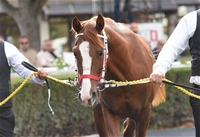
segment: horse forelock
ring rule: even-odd
[[[104,46],[101,40],[102,39],[97,36],[98,33],[95,27],[96,27],[96,21],[91,19],[92,20],[83,21],[81,24],[83,28],[81,28],[83,29],[79,32],[84,34],[83,35],[84,41],[88,41],[88,42],[93,44],[97,46],[103,47]],[[73,31],[74,33],[74,30]]]

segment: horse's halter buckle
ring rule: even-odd
[[[90,75],[92,74],[88,74],[80,75],[82,76],[78,77],[78,72],[79,71],[75,70],[76,74],[75,74],[76,76],[74,82],[75,80],[75,84],[76,86],[81,85],[81,83],[82,79],[87,78],[93,79],[94,80],[99,81],[97,88],[100,92],[100,88],[99,85],[105,83],[105,75],[106,67],[108,56],[108,45],[107,38],[106,34],[104,30],[102,30],[103,35],[97,34],[98,37],[103,38],[104,42],[104,46],[103,51],[104,49],[103,61],[103,65],[102,69],[101,74],[100,76]],[[80,37],[78,36],[83,36],[84,34],[82,33],[80,33],[76,35],[75,38]],[[103,90],[105,89],[101,89],[101,91]]]

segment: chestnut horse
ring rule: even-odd
[[[134,136],[134,134],[138,137],[145,137],[149,122],[152,107],[152,103],[157,105],[165,100],[165,91],[164,87],[159,87],[157,84],[150,82],[128,86],[123,86],[106,88],[104,87],[105,81],[113,80],[118,81],[130,81],[137,80],[149,77],[149,76],[152,71],[152,66],[155,61],[154,56],[147,41],[140,36],[134,33],[127,27],[121,23],[117,23],[110,18],[106,18],[99,14],[99,15],[88,20],[80,22],[77,17],[74,17],[72,24],[72,31],[76,34],[74,47],[73,48],[73,52],[76,59],[77,69],[77,83],[80,84],[80,91],[78,97],[83,104],[90,105],[92,104],[93,110],[93,114],[96,128],[100,136],[104,137],[109,136],[115,137],[120,135],[120,124],[121,120],[125,119],[124,130],[124,136]]]

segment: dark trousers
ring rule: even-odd
[[[0,109],[0,137],[13,137],[14,135],[14,131],[15,121],[13,113],[11,108],[7,108],[5,109]]]
[[[200,99],[194,98],[195,97],[190,97],[190,104],[193,112],[194,122],[195,129],[196,135],[196,137],[200,137]],[[194,94],[199,95],[200,95],[200,91],[193,91]],[[193,87],[198,88],[200,89],[200,86],[199,85],[195,85],[194,83]]]

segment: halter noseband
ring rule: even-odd
[[[102,71],[100,76],[90,75],[92,74],[86,74],[82,75],[79,77],[78,78],[78,73],[76,69],[76,75],[77,83],[80,84],[81,84],[82,79],[87,78],[95,80],[100,82],[98,83],[104,83],[105,79],[104,80],[105,76],[105,73],[106,67],[108,56],[108,47],[107,38],[106,34],[104,30],[102,30],[103,35],[97,34],[98,37],[103,38],[104,42],[104,46],[103,50],[104,50],[103,60],[103,64]],[[75,38],[80,37],[78,36],[83,36],[83,33],[80,33],[76,35]]]

